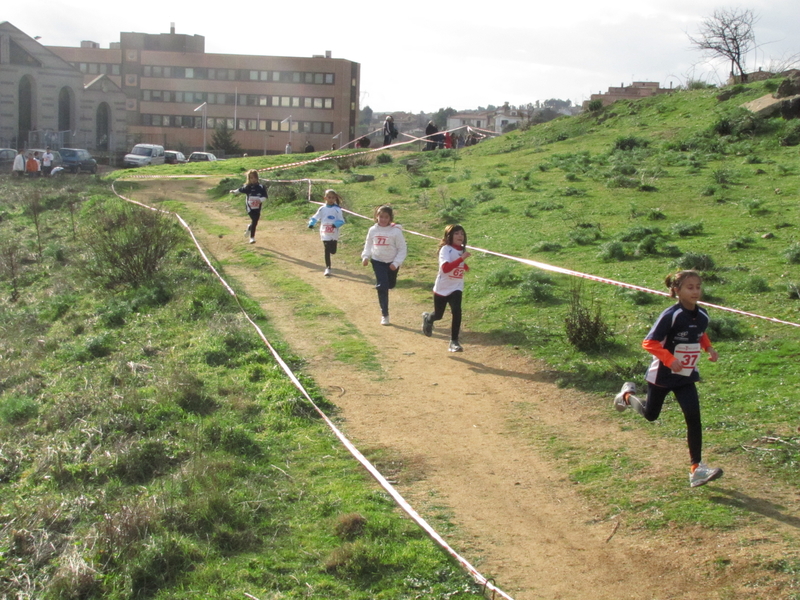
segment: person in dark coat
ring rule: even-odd
[[[436,139],[437,139],[436,134],[438,133],[438,129],[432,119],[428,124],[425,130],[426,138],[426,143],[425,150],[434,150],[437,144]]]
[[[398,135],[398,131],[395,127],[393,117],[390,115],[388,115],[385,120],[383,129],[384,139],[384,146],[391,145]]]

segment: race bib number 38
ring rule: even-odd
[[[701,353],[701,348],[699,343],[684,343],[676,345],[673,354],[680,362],[682,369],[677,374],[685,376],[690,376],[697,366]]]

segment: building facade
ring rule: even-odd
[[[206,53],[204,36],[175,33],[174,24],[167,34],[121,33],[119,42],[104,48],[93,42],[82,42],[81,47],[49,47],[53,53],[70,64],[88,80],[103,74],[116,83],[124,93],[128,146],[138,143],[157,143],[169,148],[196,150],[210,148],[214,129],[226,126],[246,153],[282,153],[290,141],[296,152],[310,143],[317,150],[340,147],[354,139],[359,107],[360,64],[347,60],[331,58],[330,54],[305,58]]]
[[[126,122],[125,97],[117,83],[104,74],[96,74],[88,78],[66,61],[8,22],[1,22],[0,27],[0,145],[20,149],[32,147],[76,147],[115,152],[125,147]]]

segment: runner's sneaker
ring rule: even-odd
[[[690,487],[696,487],[704,485],[709,482],[719,478],[723,476],[723,469],[711,467],[701,462],[694,469],[690,474]]]
[[[248,224],[248,226],[245,230],[244,235],[245,237],[249,237],[250,235],[250,227]]]
[[[451,352],[463,352],[463,348],[459,343],[458,341],[451,341],[449,345],[448,351]]]
[[[326,277],[330,277],[332,274],[331,269],[332,268],[328,267],[324,270],[324,276]]]
[[[431,313],[423,312],[422,315],[422,331],[425,336],[430,337],[432,336],[433,326],[433,322],[429,320]]]
[[[381,317],[381,325],[388,326],[386,325],[390,325],[390,320],[388,315],[386,315]]]
[[[256,242],[255,238],[251,237],[249,241],[250,244],[254,244]]]
[[[631,406],[627,396],[636,392],[636,388],[635,383],[631,382],[624,383],[620,392],[615,396],[613,404],[617,411],[622,412]]]

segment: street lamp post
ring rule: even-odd
[[[203,152],[207,151],[206,150],[206,133],[207,111],[207,102],[203,102],[202,104],[194,109],[194,113],[201,109],[203,110],[202,114],[203,124],[202,122],[203,128]]]
[[[286,153],[290,153],[292,148],[292,115],[290,115],[280,123],[288,123],[289,135],[289,140],[287,148],[288,152]]]

